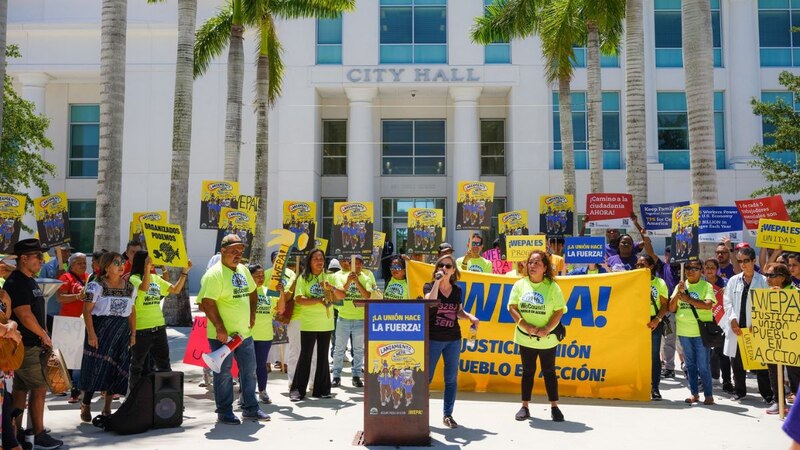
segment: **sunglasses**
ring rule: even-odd
[[[690,266],[685,268],[686,271],[700,271],[701,269],[700,267],[694,266]]]
[[[398,265],[392,265],[391,267],[390,265],[390,270],[394,271],[398,271],[403,270],[403,267]]]
[[[747,264],[752,262],[752,259],[746,258],[744,259],[737,259],[737,262],[740,264]]]
[[[773,273],[766,273],[768,274],[763,274],[768,278],[772,278],[781,277],[784,275]]]
[[[474,247],[480,247],[482,246],[482,242],[480,242],[472,241],[471,244]]]
[[[439,268],[452,269],[454,266],[452,264],[448,263],[440,263],[435,267]]]
[[[34,253],[28,253],[24,254],[24,255],[36,258],[36,259],[43,260],[44,258],[44,256],[42,252],[38,252]]]

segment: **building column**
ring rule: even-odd
[[[449,154],[452,161],[448,166],[451,170],[452,189],[449,194],[447,204],[454,208],[457,197],[459,181],[476,181],[480,179],[480,127],[478,107],[478,100],[482,91],[482,87],[451,87],[448,92],[453,100],[453,114],[454,120],[451,150]],[[455,231],[455,209],[448,211],[449,222],[448,224],[447,241],[453,244],[455,251],[458,255],[462,254],[472,231]]]
[[[52,78],[48,75],[44,73],[21,73],[15,75],[22,86],[21,93],[22,98],[33,103],[37,114],[45,115],[46,97],[46,85]],[[41,191],[35,184],[21,189],[27,192],[32,200],[42,195]],[[36,224],[34,214],[26,214],[22,222],[31,229],[36,231]],[[24,230],[21,234],[20,240],[29,236],[24,236]]]
[[[375,171],[377,166],[376,161],[378,149],[373,128],[373,101],[377,94],[377,88],[345,88],[346,94],[349,100],[349,113],[347,135],[347,145],[348,201],[373,201],[376,194]]]
[[[753,169],[746,164],[752,157],[751,150],[753,146],[762,142],[761,118],[752,113],[752,109],[748,106],[751,98],[761,99],[761,82],[758,58],[753,57],[759,54],[758,15],[756,2],[745,0],[730,0],[728,3],[727,24],[724,28],[723,36],[727,59],[728,89],[725,100],[726,112],[730,117],[725,126],[730,130],[726,144],[728,161],[731,169]]]

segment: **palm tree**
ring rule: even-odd
[[[120,249],[120,210],[122,150],[124,123],[124,111],[127,11],[127,0],[102,0],[101,22],[100,125],[95,236],[94,248]]]
[[[634,210],[637,214],[640,210],[640,205],[647,202],[647,171],[645,103],[644,68],[644,44],[642,0],[627,0],[626,5],[625,34],[625,99],[626,123],[625,127],[626,169],[626,183],[628,192],[633,196]]]
[[[692,190],[692,202],[703,206],[716,205],[718,200],[716,171],[713,100],[713,67],[712,34],[710,6],[708,0],[682,0],[682,25],[683,55],[684,61],[690,155],[690,175]],[[700,246],[701,256],[713,254],[714,243]]]
[[[8,0],[0,0],[0,80],[5,80],[6,67],[5,60],[6,56],[7,24]],[[0,101],[0,141],[2,137],[3,109],[3,101]],[[0,99],[4,98],[3,94],[4,87],[4,83],[0,83]]]

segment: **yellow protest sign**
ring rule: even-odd
[[[800,223],[760,218],[757,233],[756,246],[764,248],[781,248],[785,251],[789,251],[796,252],[800,251]]]
[[[685,263],[691,261],[695,261],[699,259],[699,232],[700,216],[698,204],[691,204],[686,206],[680,206],[673,209],[672,216],[672,241],[671,246],[672,262],[677,262]]]
[[[534,250],[539,250],[546,251],[546,247],[547,239],[545,235],[508,236],[507,234],[505,238],[506,252],[506,261],[526,261],[530,254]]]
[[[540,196],[539,213],[539,232],[545,234],[549,237],[555,237],[570,236],[574,235],[574,224],[575,204],[573,195],[544,195]]]
[[[472,181],[459,181],[458,186],[456,212],[456,230],[481,230],[488,231],[491,227],[491,217],[493,209],[494,182]]]
[[[167,218],[168,216],[167,211],[152,211],[148,212],[134,212],[132,218],[129,230],[129,240],[139,242],[145,245],[145,238],[141,221],[147,221],[159,223],[167,223]]]
[[[373,251],[369,261],[365,266],[375,271],[380,265],[383,247],[385,243],[386,233],[375,231],[373,231]]]
[[[766,369],[766,366],[762,363],[758,362],[753,359],[753,355],[754,351],[753,346],[753,337],[748,328],[741,328],[742,333],[737,339],[739,349],[742,360],[743,368],[746,370],[755,370]]]
[[[66,193],[61,193],[41,197],[34,199],[34,211],[39,239],[42,245],[46,247],[51,247],[65,243],[70,241],[68,209],[68,203]]]
[[[751,289],[752,315],[752,321],[750,331],[752,335],[753,360],[769,364],[779,364],[791,366],[800,366],[800,291],[793,288],[786,289]]]
[[[18,241],[22,223],[22,218],[25,212],[26,197],[18,195],[0,193],[0,253],[5,254],[9,254],[13,252],[14,244]]]
[[[188,267],[188,259],[183,235],[179,225],[170,224],[146,221],[142,221],[144,233],[149,255],[155,266]]]
[[[316,231],[316,203],[308,201],[284,201],[283,208],[283,228],[289,230],[296,234],[300,233],[304,233],[308,236],[306,247],[296,249],[302,253],[307,253],[313,248]]]
[[[372,243],[374,220],[374,211],[373,202],[335,202],[334,207],[332,237],[332,254],[347,257],[358,254],[367,257],[372,253]]]
[[[221,208],[230,208],[237,209],[239,196],[239,182],[203,180],[202,185],[201,193],[200,226],[201,229],[215,229],[219,228],[219,222],[221,219]]]
[[[322,253],[327,253],[328,241],[327,239],[317,237],[316,239],[315,237],[315,247],[319,248],[324,252]]]
[[[651,333],[647,325],[649,318],[649,294],[650,274],[643,269],[609,274],[559,277],[557,281],[567,301],[568,310],[562,319],[567,331],[567,338],[556,347],[556,374],[559,379],[559,393],[565,396],[650,401],[650,374]],[[519,393],[522,367],[517,347],[513,342],[515,324],[507,308],[510,292],[516,279],[498,275],[462,271],[460,283],[464,289],[464,309],[476,315],[481,321],[478,331],[478,342],[475,350],[466,350],[466,340],[462,339],[458,386],[462,391]],[[409,260],[407,265],[411,298],[422,296],[422,285],[431,280],[432,266]],[[442,377],[435,377],[431,389],[443,389]],[[461,321],[462,336],[468,336],[469,321]],[[534,389],[538,393],[544,393],[543,383],[537,382]],[[437,367],[437,373],[442,373],[442,367]]]
[[[437,255],[438,247],[443,240],[442,235],[442,230],[443,210],[432,208],[409,208],[407,217],[408,225],[408,234],[407,249],[408,253]]]

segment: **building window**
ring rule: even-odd
[[[69,200],[68,205],[70,240],[71,245],[81,252],[89,254],[94,251],[94,240],[96,213],[96,201],[92,200]]]
[[[317,19],[317,35],[316,58],[317,64],[342,64],[342,15],[334,19],[324,18]]]
[[[682,33],[681,0],[655,0],[655,10],[654,14],[655,32],[656,67],[683,67],[682,52]],[[710,0],[714,67],[722,67],[721,28],[720,0]]]
[[[659,162],[664,165],[665,170],[686,170],[690,168],[688,121],[685,92],[657,92]],[[716,164],[718,170],[726,168],[724,117],[724,92],[714,92],[714,120],[715,130]]]
[[[760,62],[761,67],[783,67],[800,66],[800,32],[793,32],[794,28],[800,26],[800,3],[796,0],[758,0],[758,7]]]
[[[573,67],[578,68],[586,68],[587,49],[586,47],[574,46],[573,48],[575,53],[573,61]],[[601,53],[600,58],[601,67],[614,68],[620,67],[618,53],[614,55],[605,55]]]
[[[485,64],[510,64],[511,52],[510,43],[504,40],[500,40],[484,46]],[[490,5],[496,2],[498,0],[484,0],[484,11]]]
[[[68,178],[96,178],[98,174],[99,140],[99,115],[99,105],[78,105],[74,104],[69,106],[69,147]]]
[[[337,176],[347,175],[347,122],[344,120],[324,120],[323,125],[322,160],[322,175]]]
[[[384,120],[382,124],[382,175],[445,175],[445,121],[441,120]]]
[[[446,0],[380,0],[380,63],[384,64],[399,63],[447,63],[447,28]]]
[[[490,224],[490,229],[486,235],[486,243],[484,246],[484,250],[488,250],[492,248],[494,240],[499,237],[498,228],[498,217],[500,213],[506,213],[506,198],[500,197],[495,197],[493,201],[493,206]]]
[[[603,168],[613,170],[623,168],[620,133],[620,97],[618,92],[602,92],[602,99],[603,164]],[[575,164],[576,169],[581,170],[589,169],[588,140],[588,127],[586,97],[586,92],[572,92],[572,111]],[[553,125],[554,147],[554,169],[563,169],[561,145],[559,107],[559,92],[553,92]]]
[[[778,92],[766,91],[761,93],[761,102],[776,103],[781,101],[788,105],[793,104],[793,94],[790,92]],[[770,152],[769,156],[774,159],[796,168],[797,166],[797,153],[793,151]],[[776,129],[774,125],[765,121],[762,116],[762,141],[763,145],[773,145],[775,142],[775,138],[767,135],[775,132]],[[800,104],[794,102],[794,111],[800,111]]]
[[[339,202],[346,202],[347,198],[321,198],[322,207],[321,210],[321,231],[320,235],[321,237],[330,241],[332,232],[334,209],[334,203]]]
[[[503,119],[497,120],[493,119],[491,120],[481,120],[481,176],[487,176],[492,175],[505,176],[505,123]]]
[[[443,213],[443,227],[447,222],[446,199],[442,198],[382,198],[381,217],[382,230],[386,235],[387,239],[393,240],[397,254],[406,253],[406,243],[408,236],[408,210],[412,208],[429,208],[442,209]]]

